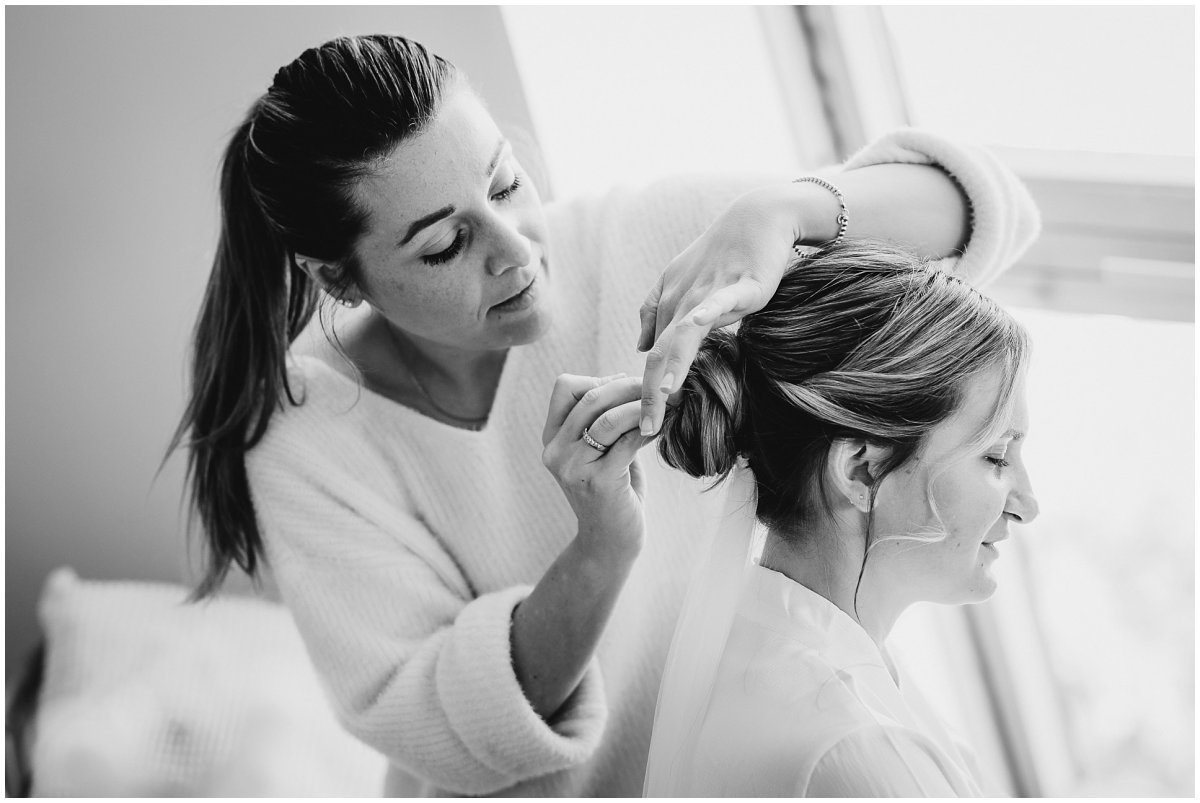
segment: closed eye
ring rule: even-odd
[[[460,252],[465,242],[466,236],[465,231],[460,229],[451,245],[443,251],[422,256],[422,261],[430,265],[442,264],[451,260]],[[515,175],[513,182],[503,190],[491,196],[494,201],[502,202],[510,198],[522,185],[522,179],[520,175]]]
[[[461,251],[466,235],[464,230],[460,229],[450,246],[443,251],[432,254],[425,255],[421,257],[422,261],[430,265],[435,265],[447,262],[455,257]]]
[[[512,184],[503,190],[493,195],[492,199],[496,201],[502,201],[506,200],[510,197],[520,188],[522,183],[520,175],[516,175]]]

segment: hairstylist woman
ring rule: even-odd
[[[229,142],[222,173],[223,231],[196,332],[192,397],[179,431],[189,447],[193,502],[205,527],[211,561],[202,592],[213,591],[233,563],[253,574],[268,561],[345,726],[388,757],[390,794],[638,795],[641,789],[659,677],[688,572],[690,543],[720,507],[690,477],[628,460],[642,442],[639,380],[599,381],[560,375],[638,373],[638,306],[665,265],[657,309],[642,318],[664,332],[653,365],[673,370],[709,329],[688,312],[707,297],[719,323],[751,310],[734,288],[762,287],[757,304],[769,299],[796,241],[820,243],[837,236],[838,198],[814,182],[774,184],[693,179],[546,208],[483,104],[451,65],[399,36],[342,38],[305,52],[280,71]],[[1036,230],[1036,214],[1020,186],[988,157],[909,131],[867,149],[834,177],[854,217],[849,234],[893,239],[923,256],[947,256],[970,237],[959,267],[982,279],[1016,256]],[[326,337],[296,340],[324,298],[345,304]],[[664,410],[660,393],[648,403],[654,425]]]

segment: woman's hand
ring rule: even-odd
[[[668,265],[641,308],[640,352],[649,349],[642,385],[643,391],[639,425],[642,436],[655,434],[660,428],[668,397],[679,390],[704,337],[715,327],[725,326],[763,307],[773,295],[793,254],[791,246],[801,238],[801,218],[796,212],[797,195],[803,195],[822,208],[832,202],[832,210],[820,210],[835,221],[839,206],[830,192],[817,187],[827,198],[795,184],[756,189],[736,199],[695,241]]]
[[[556,479],[578,519],[580,543],[599,554],[637,554],[645,538],[642,505],[644,481],[635,457],[637,452],[647,441],[638,432],[642,380],[621,375],[599,378],[563,374],[557,378],[552,394],[543,435],[543,463]],[[585,427],[592,439],[606,448],[602,452],[582,440]]]
[[[637,431],[641,380],[620,375],[602,378],[562,375],[555,382],[543,435],[543,463],[556,478],[578,519],[579,531],[514,612],[511,633],[513,661],[518,680],[535,713],[549,721],[581,681],[644,541],[643,480],[634,455],[646,441]],[[581,437],[586,426],[590,437],[605,448],[601,451],[587,444]]]
[[[834,194],[811,182],[794,182],[755,189],[735,200],[694,243],[669,264],[642,306],[639,351],[649,350],[643,381],[641,433],[648,436],[659,431],[669,395],[677,393],[705,335],[713,328],[725,326],[763,307],[771,299],[792,256],[792,244],[821,245],[837,237],[840,205]],[[853,220],[846,237],[880,239],[905,247],[921,258],[935,259],[961,252],[970,234],[968,200],[958,183],[939,167],[921,164],[875,164],[839,172],[833,180],[844,195]]]

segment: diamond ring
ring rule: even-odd
[[[590,447],[602,453],[606,453],[609,447],[600,443],[590,436],[587,426],[585,427],[582,433],[582,440]]]

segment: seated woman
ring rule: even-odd
[[[1022,383],[1029,350],[1027,335],[1010,315],[963,281],[886,245],[860,242],[824,249],[788,272],[768,306],[744,319],[736,333],[721,329],[709,335],[687,377],[681,402],[666,418],[658,450],[667,463],[697,477],[715,476],[743,483],[755,506],[731,511],[710,553],[725,562],[692,586],[660,691],[646,789],[648,796],[977,796],[981,790],[964,755],[886,649],[886,638],[900,614],[915,601],[961,604],[986,600],[996,587],[990,569],[1011,522],[1030,522],[1038,509],[1020,453],[1028,424]],[[766,533],[759,564],[749,558],[755,521]],[[721,587],[735,589],[722,604]]]

